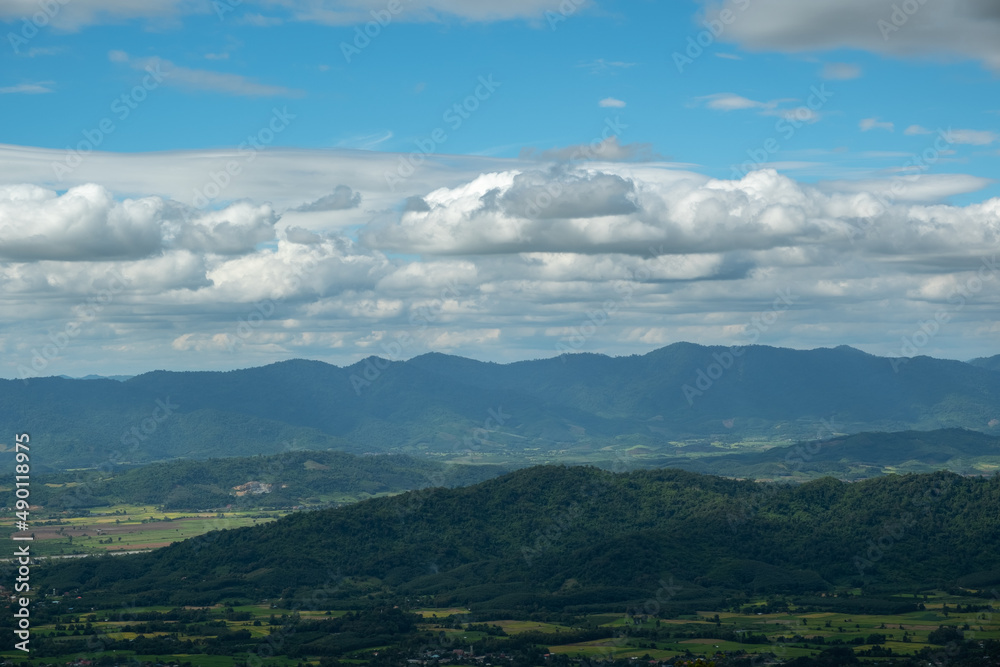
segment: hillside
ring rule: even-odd
[[[50,511],[119,504],[154,505],[173,510],[223,507],[232,504],[244,509],[259,507],[283,508],[293,506],[337,502],[346,498],[398,492],[432,486],[456,486],[478,482],[501,474],[504,470],[496,466],[447,465],[400,455],[359,456],[339,452],[296,451],[277,455],[203,460],[178,460],[111,472],[59,473],[37,478],[32,496],[35,503]],[[12,488],[7,505],[14,505]]]
[[[676,441],[733,442],[748,438],[787,442],[815,438],[825,420],[836,422],[839,433],[963,427],[1000,435],[1000,373],[961,362],[917,357],[902,363],[844,347],[804,351],[754,346],[734,358],[726,349],[679,343],[643,355],[614,358],[586,353],[508,364],[487,363],[432,353],[400,363],[369,359],[347,368],[302,359],[231,372],[151,372],[124,381],[47,378],[27,381],[0,380],[0,432],[28,431],[45,454],[35,464],[53,469],[162,460],[273,454],[293,448],[406,453],[460,459],[474,455],[491,462],[595,461],[610,458],[612,450],[643,445],[666,455]]]
[[[703,458],[668,458],[657,461],[659,465],[676,467],[709,474],[757,479],[802,480],[829,475],[841,479],[858,479],[896,472],[918,473],[945,470],[961,474],[988,474],[1000,469],[1000,437],[962,429],[942,429],[933,431],[910,431],[890,433],[863,433],[802,443],[785,447],[775,447],[763,452],[750,452]]]
[[[339,585],[329,604],[401,604],[404,599],[438,606],[461,605],[482,613],[529,609],[580,611],[615,608],[647,599],[667,578],[683,588],[674,605],[720,604],[725,597],[779,593],[815,596],[835,586],[861,586],[868,596],[887,589],[917,590],[924,586],[983,585],[1000,582],[1000,557],[993,545],[1000,522],[1000,478],[965,478],[946,473],[881,477],[850,484],[827,478],[792,487],[736,481],[672,470],[640,471],[619,475],[590,468],[546,467],[525,469],[469,487],[418,491],[329,510],[296,514],[264,526],[212,533],[141,556],[92,558],[49,566],[40,577],[41,589],[83,596],[83,607],[95,600],[129,599],[134,604],[195,605],[304,597],[335,575]]]
[[[1000,372],[1000,355],[996,355],[991,357],[979,358],[969,361],[968,363],[974,366]]]

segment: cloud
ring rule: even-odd
[[[238,18],[237,22],[242,25],[246,25],[256,27],[272,27],[284,24],[284,19],[273,16],[266,16],[259,13],[246,13]]]
[[[862,75],[862,71],[860,67],[856,65],[844,63],[826,63],[821,72],[821,78],[828,80],[849,80],[858,78]]]
[[[911,125],[904,130],[904,135],[912,136],[913,135],[923,135],[932,134],[932,131],[919,125]]]
[[[776,102],[760,102],[732,93],[719,93],[696,98],[697,101],[704,102],[705,106],[710,109],[724,111],[729,111],[749,109],[768,109],[776,107]]]
[[[892,233],[901,245],[890,249],[875,241],[867,248],[876,254],[900,255],[938,243],[942,252],[956,252],[966,243],[976,248],[997,238],[998,228],[974,208],[904,208],[903,202],[936,202],[947,196],[981,189],[991,181],[963,175],[926,176],[889,182],[837,183],[826,191],[799,184],[770,170],[753,172],[739,182],[699,179],[690,174],[663,171],[627,178],[610,172],[549,171],[487,173],[460,187],[435,190],[426,195],[427,211],[405,211],[397,220],[382,220],[368,225],[360,236],[366,244],[387,252],[417,252],[428,255],[553,253],[643,253],[651,246],[662,246],[669,254],[739,253],[755,250],[847,248],[859,220],[870,220],[865,230]],[[890,210],[879,210],[877,195],[900,203]],[[1000,201],[996,200],[984,210],[994,210]],[[969,225],[958,222],[968,215]]]
[[[176,26],[181,16],[196,14],[206,14],[213,11],[211,4],[202,0],[144,0],[140,3],[129,0],[87,0],[70,2],[58,2],[56,11],[46,12],[51,26],[58,30],[73,32],[88,26],[114,24],[139,19],[162,26]],[[12,23],[38,13],[40,6],[36,0],[6,0],[0,4],[0,21]]]
[[[773,51],[793,53],[827,51],[852,48],[904,58],[931,57],[942,59],[966,58],[976,60],[993,70],[1000,71],[1000,13],[994,0],[956,0],[946,3],[916,3],[916,12],[906,12],[897,0],[814,0],[806,3],[795,0],[757,0],[748,8],[743,0],[722,0],[722,2],[706,4],[706,20],[718,19],[720,12],[729,11],[739,15],[739,20],[729,25],[720,39],[753,51]]]
[[[715,52],[715,56],[724,59],[739,61],[743,60],[743,57],[736,54],[727,53],[723,52]]]
[[[413,22],[439,22],[451,19],[476,22],[489,22],[513,20],[526,20],[544,25],[545,12],[559,12],[558,5],[553,6],[550,0],[479,0],[473,3],[466,0],[408,0],[403,6],[403,10],[394,16],[394,20]],[[386,11],[386,0],[289,0],[270,0],[269,4],[285,8],[295,20],[336,26],[360,24],[372,20],[372,12]],[[573,3],[577,12],[593,4],[588,0]]]
[[[51,24],[58,30],[75,31],[91,26],[121,23],[139,19],[158,27],[179,27],[184,17],[194,15],[219,14],[240,24],[262,27],[278,25],[290,20],[326,25],[343,26],[361,24],[372,20],[372,12],[386,11],[386,0],[264,0],[258,4],[284,12],[286,16],[266,15],[254,12],[232,13],[240,3],[203,0],[80,0],[60,4],[59,10],[53,13]],[[404,9],[393,16],[395,21],[418,22],[439,22],[450,20],[481,22],[524,20],[545,26],[545,11],[559,11],[549,0],[480,0],[474,3],[463,0],[409,0],[403,4]],[[6,0],[0,4],[0,21],[12,23],[38,12],[37,0]],[[591,0],[582,0],[573,4],[578,11],[592,4]]]
[[[162,74],[163,84],[175,86],[188,90],[213,92],[246,97],[301,97],[304,91],[260,83],[242,75],[181,67],[169,61],[156,56],[140,58],[135,58],[122,51],[110,51],[109,58],[112,62],[125,63],[137,71],[149,70]]]
[[[533,147],[527,147],[521,150],[519,158],[527,160],[556,161],[562,162],[584,160],[614,161],[649,160],[656,157],[652,150],[651,144],[643,143],[620,144],[617,137],[613,135],[594,144],[582,144],[539,151]]]
[[[1000,135],[990,131],[984,131],[964,129],[950,129],[945,132],[945,136],[949,142],[956,144],[961,144],[981,146],[989,145],[1000,139]]]
[[[118,200],[104,187],[94,184],[73,187],[62,194],[30,184],[0,186],[0,258],[12,261],[93,261],[107,259],[141,259],[171,249],[224,254],[238,254],[252,251],[256,245],[274,238],[273,226],[277,219],[270,207],[241,202],[216,211],[201,212],[158,197]]]
[[[300,212],[309,212],[338,211],[356,208],[360,205],[362,198],[361,194],[353,191],[350,187],[343,185],[338,185],[334,190],[334,192],[310,203],[297,207],[293,210]]]
[[[905,176],[889,180],[879,179],[855,181],[828,181],[818,185],[822,190],[832,193],[876,193],[899,202],[914,202],[928,204],[942,201],[952,196],[979,191],[995,182],[990,179],[962,174],[922,174],[914,176]]]
[[[43,81],[36,83],[27,83],[6,87],[0,87],[0,94],[44,94],[54,92],[49,86],[55,82],[49,81]]]
[[[859,127],[864,133],[875,129],[882,130],[886,130],[890,132],[894,132],[894,123],[890,122],[880,122],[877,117],[875,117],[862,119],[859,123]]]
[[[301,356],[348,364],[407,334],[406,358],[433,348],[498,360],[553,356],[558,342],[603,304],[614,304],[614,315],[586,344],[588,350],[628,355],[674,339],[740,344],[742,327],[774,300],[774,290],[792,290],[797,304],[760,342],[801,348],[851,343],[875,352],[898,355],[899,339],[947,304],[954,289],[967,283],[1000,246],[1000,198],[959,206],[941,202],[988,185],[988,180],[964,174],[927,174],[874,180],[803,183],[766,169],[737,180],[715,179],[666,163],[595,161],[541,165],[536,162],[479,158],[428,160],[428,165],[392,193],[381,176],[400,156],[344,151],[263,151],[230,188],[248,200],[201,212],[163,193],[185,193],[232,153],[92,154],[72,177],[102,177],[100,185],[6,185],[0,191],[0,314],[5,324],[0,339],[8,377],[77,312],[119,272],[129,283],[49,366],[45,373],[134,372],[155,368],[235,368]],[[937,334],[932,350],[977,357],[995,347],[996,293],[984,288]],[[347,182],[366,205],[340,212],[359,226],[347,235],[325,227],[328,218],[289,210]],[[44,178],[58,152],[0,146],[0,180]],[[235,327],[267,299],[274,312],[242,338]]]
[[[789,98],[783,98],[763,102],[751,99],[732,93],[719,93],[696,98],[696,102],[703,103],[707,108],[725,112],[748,110],[748,109],[757,110],[760,115],[777,117],[801,123],[814,123],[821,119],[822,115],[817,109],[812,109],[807,106],[791,107],[782,107],[782,105],[796,100]]]
[[[626,102],[612,97],[608,97],[603,99],[599,101],[599,106],[603,108],[623,108],[626,106]]]

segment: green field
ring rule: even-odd
[[[46,513],[40,508],[32,508],[29,533],[34,535],[31,552],[38,556],[64,557],[113,552],[125,552],[149,550],[201,535],[213,530],[229,529],[255,525],[271,521],[289,512],[250,510],[210,512],[161,511],[151,506],[115,505],[90,508],[88,516],[68,516],[64,513]],[[10,516],[0,520],[0,530],[6,529],[13,535],[14,517]]]

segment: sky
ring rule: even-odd
[[[304,357],[345,366],[372,355],[398,360],[433,351],[504,363],[568,353],[641,354],[678,341],[715,345],[762,344],[803,349],[849,345],[883,357],[926,355],[963,360],[1000,353],[1000,273],[996,261],[1000,229],[1000,6],[993,0],[671,0],[0,0],[0,377],[132,375],[152,370],[227,370]]]

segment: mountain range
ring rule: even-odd
[[[661,457],[679,453],[678,445],[732,443],[753,438],[779,444],[861,432],[963,428],[1000,435],[1000,373],[994,370],[996,357],[971,363],[922,357],[889,359],[847,347],[797,350],[758,346],[728,348],[679,343],[640,356],[610,357],[594,354],[570,354],[548,359],[498,364],[433,353],[398,362],[373,357],[343,368],[316,361],[295,360],[230,372],[150,372],[124,380],[47,378],[0,381],[0,433],[28,432],[43,455],[36,460],[41,470],[197,458],[273,454],[298,449],[404,453],[441,460],[524,464],[552,461],[598,461],[640,446]]]

